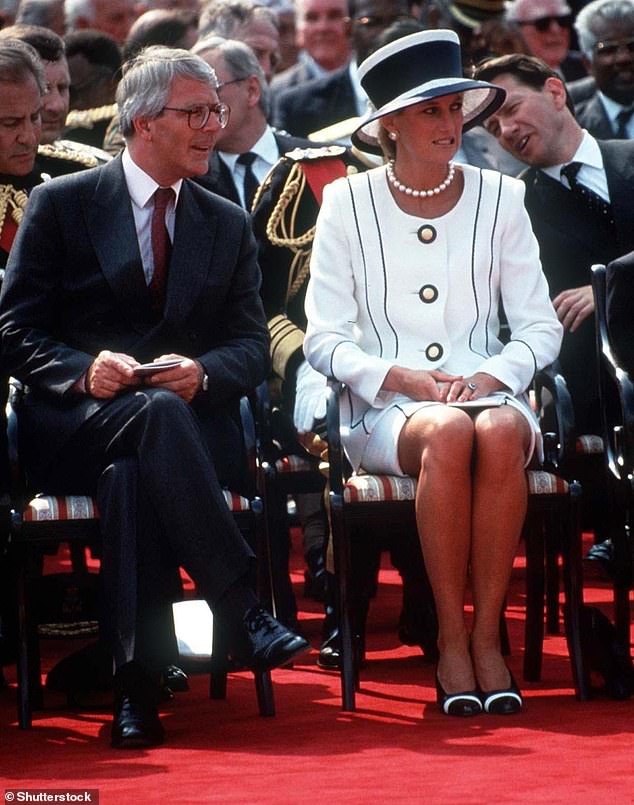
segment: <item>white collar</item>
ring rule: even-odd
[[[257,157],[267,163],[268,167],[276,163],[279,157],[279,149],[272,129],[268,124],[263,134],[249,150],[251,153],[255,153]],[[241,154],[227,152],[219,150],[218,153],[233,175],[235,170],[237,161]]]
[[[150,203],[151,199],[159,185],[154,179],[135,163],[126,146],[122,154],[122,165],[125,179],[131,199],[139,208],[143,208]],[[183,180],[179,179],[171,186],[175,193],[175,199],[174,206],[176,206],[181,188]]]

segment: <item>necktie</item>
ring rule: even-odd
[[[257,156],[254,152],[246,152],[238,157],[237,163],[243,165],[245,169],[243,184],[244,192],[244,202],[245,208],[250,212],[253,202],[259,183],[252,169],[252,165]]]
[[[627,130],[627,126],[634,112],[634,107],[621,109],[616,118],[617,125],[617,129],[615,133],[615,138],[620,139],[630,139]]]
[[[578,181],[577,175],[582,166],[581,162],[571,162],[561,168],[561,175],[567,178],[571,188],[571,192],[581,200],[587,208],[600,217],[606,220],[612,225],[614,222],[611,205],[596,193]]]
[[[164,188],[158,187],[154,194],[154,206],[151,224],[151,240],[154,264],[154,270],[149,287],[153,309],[157,312],[162,312],[165,300],[168,270],[171,253],[171,243],[166,224],[166,210],[169,203],[174,197],[174,192],[172,188]]]

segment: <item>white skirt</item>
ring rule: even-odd
[[[408,418],[422,408],[445,404],[432,401],[414,401],[404,397],[381,412],[374,422],[362,456],[361,469],[367,473],[405,476],[398,461],[398,442],[401,430]],[[536,417],[530,407],[527,395],[515,397],[502,392],[477,401],[477,405],[468,406],[466,410],[480,410],[490,407],[496,407],[501,404],[510,405],[520,411],[530,425],[531,439],[525,457],[525,466],[529,465],[536,448],[541,462],[543,458],[541,435]]]

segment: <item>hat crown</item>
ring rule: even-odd
[[[419,32],[401,38],[384,46],[369,56],[359,67],[359,76],[361,84],[375,108],[383,106],[398,97],[404,97],[424,84],[453,78],[460,79],[463,74],[459,39],[456,33],[450,30],[439,29]]]

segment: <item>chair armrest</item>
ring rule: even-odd
[[[599,385],[603,426],[603,436],[608,467],[612,473],[623,480],[634,471],[634,383],[628,374],[619,364],[610,343],[606,311],[606,270],[604,265],[594,265],[592,269],[592,283],[595,305],[596,341],[597,357],[599,365]]]
[[[544,439],[545,465],[555,470],[562,468],[575,455],[575,422],[572,401],[565,379],[559,370],[558,364],[554,363],[535,373],[534,386],[537,413]]]
[[[340,433],[340,412],[339,408],[340,398],[344,388],[344,384],[332,378],[328,378],[327,410],[326,414],[329,470],[329,480],[331,493],[338,495],[343,495],[344,475],[344,459]]]

